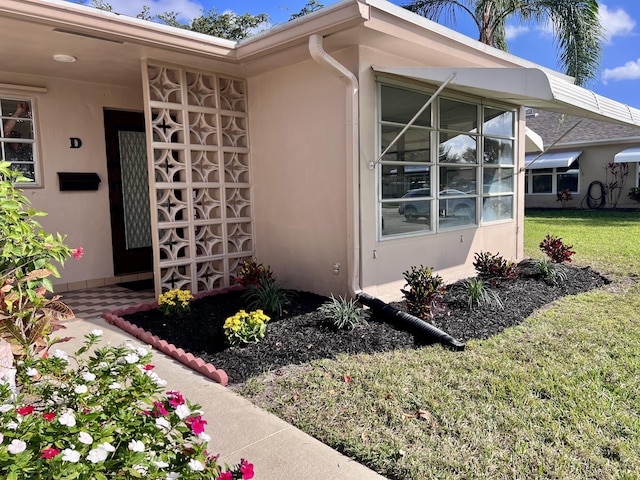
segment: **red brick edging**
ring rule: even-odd
[[[162,352],[210,379],[219,383],[225,387],[228,383],[228,377],[225,371],[216,367],[200,358],[194,357],[194,355],[185,351],[181,348],[176,348],[176,346],[129,322],[120,316],[125,315],[132,314],[139,311],[145,311],[154,309],[158,307],[157,301],[151,303],[141,304],[134,306],[105,313],[102,316],[107,322],[119,328],[149,345],[157,350]],[[194,299],[221,294],[245,288],[241,286],[234,286],[201,293],[194,295]]]

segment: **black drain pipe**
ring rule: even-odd
[[[462,351],[465,347],[465,343],[458,341],[450,335],[425,321],[417,317],[397,309],[391,306],[379,299],[371,296],[363,292],[359,292],[356,297],[357,301],[394,319],[401,324],[414,329],[432,339],[446,346],[458,351]]]

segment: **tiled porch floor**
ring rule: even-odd
[[[104,313],[114,310],[145,303],[150,303],[156,300],[154,290],[135,291],[116,285],[107,286],[84,290],[66,292],[61,294],[61,300],[72,309],[77,318],[85,319],[99,317]]]

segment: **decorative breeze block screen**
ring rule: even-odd
[[[190,71],[175,67],[146,63],[147,119],[153,158],[153,171],[150,176],[153,211],[156,290],[163,291],[178,288],[199,292],[231,285],[243,261],[254,256],[254,248],[249,165],[246,84],[244,80],[208,72]]]

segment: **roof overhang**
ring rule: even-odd
[[[632,108],[627,105],[617,102],[571,83],[565,77],[553,74],[540,68],[511,67],[501,68],[411,67],[393,67],[373,66],[373,71],[411,78],[428,83],[439,84],[447,80],[453,74],[453,80],[449,83],[448,88],[470,94],[522,106],[533,107],[603,121],[640,126],[640,110]]]
[[[531,169],[562,168],[567,168],[581,155],[582,151],[570,151],[568,152],[557,152],[538,155],[534,154],[525,156],[525,169]]]
[[[640,162],[640,148],[636,147],[637,148],[629,148],[621,151],[614,156],[614,163]]]

